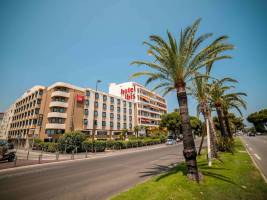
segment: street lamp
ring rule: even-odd
[[[97,80],[96,83],[96,92],[98,88],[98,84],[102,82],[101,80]]]

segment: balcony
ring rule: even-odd
[[[54,91],[53,93],[52,91],[51,97],[55,97],[56,96],[69,98],[70,97],[70,93],[65,92],[61,91]]]
[[[48,129],[65,129],[65,124],[50,123],[47,123],[45,128]]]
[[[54,101],[50,103],[49,106],[50,107],[62,107],[67,108],[68,107],[68,103],[58,101]]]
[[[56,118],[67,118],[67,113],[53,112],[49,112],[47,116],[49,118],[55,117]]]

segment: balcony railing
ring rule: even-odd
[[[58,118],[67,118],[67,113],[53,112],[49,112],[47,116],[49,118],[55,117]]]
[[[54,91],[53,93],[52,91],[51,97],[55,97],[56,96],[69,98],[70,97],[70,93],[69,93],[62,91]]]

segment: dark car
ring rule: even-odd
[[[255,136],[257,135],[253,132],[249,132],[248,135],[249,136]]]
[[[5,140],[0,140],[0,161],[8,160],[6,161],[11,162],[15,160],[16,154],[15,152],[13,143],[9,143]]]

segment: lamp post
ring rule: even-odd
[[[97,80],[96,83],[96,92],[98,89],[98,84],[102,82],[101,80]]]

